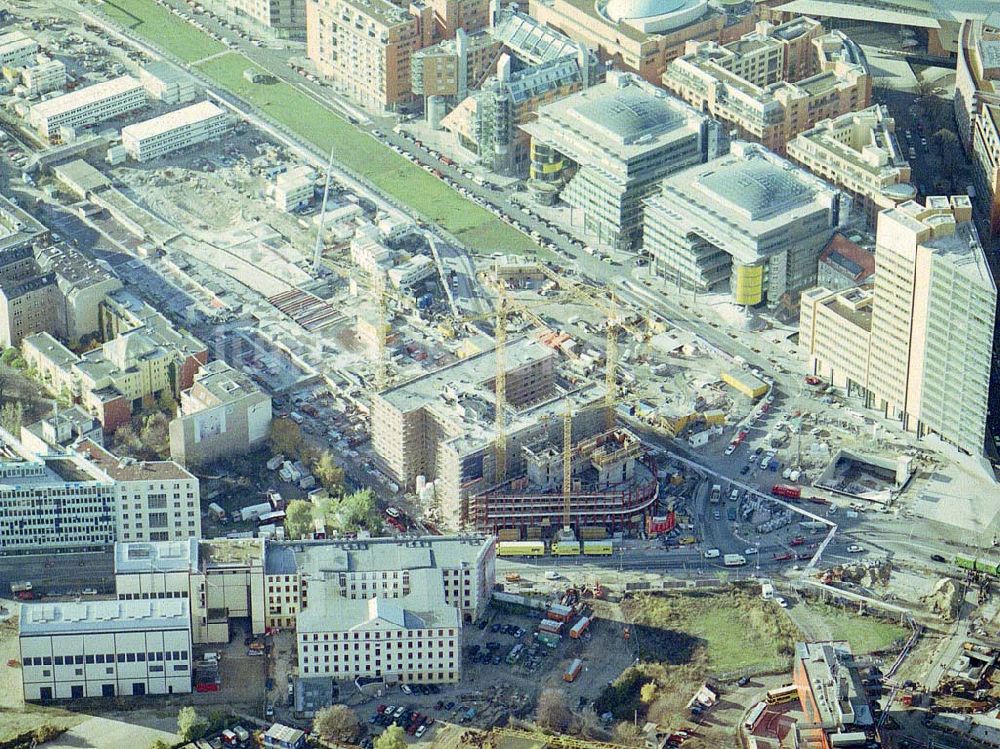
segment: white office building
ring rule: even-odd
[[[40,49],[37,42],[19,30],[0,35],[0,68],[16,69],[29,65],[33,62]]]
[[[339,592],[335,581],[310,585],[308,606],[298,615],[296,626],[299,675],[304,678],[320,676],[343,680],[359,677],[380,677],[389,682],[422,683],[459,681],[461,674],[461,615],[441,594],[441,570],[418,570],[410,573],[408,584],[399,588],[399,595],[383,594],[368,598],[345,598]]]
[[[636,246],[641,240],[643,200],[656,192],[659,181],[675,172],[725,153],[725,138],[720,125],[687,104],[634,75],[612,72],[605,83],[596,85],[542,107],[534,121],[520,126],[531,136],[531,180],[559,189],[561,199],[573,208],[572,221],[580,233],[601,244],[624,248]]]
[[[0,443],[9,456],[0,462],[0,552],[7,554],[95,549],[108,546],[116,541],[172,541],[201,536],[199,485],[197,478],[171,461],[140,462],[130,458],[118,458],[88,439],[77,444],[79,452],[48,449],[44,455],[35,454],[10,435],[0,429]]]
[[[193,101],[197,94],[197,88],[191,76],[187,73],[167,62],[158,61],[147,64],[139,73],[139,78],[145,87],[150,98],[160,101],[166,104],[179,104]]]
[[[65,86],[67,77],[65,66],[61,61],[49,59],[40,56],[38,61],[21,69],[21,80],[29,96],[36,96],[52,91],[60,90]]]
[[[140,162],[148,161],[203,142],[223,137],[230,127],[231,119],[227,113],[212,102],[204,101],[163,115],[125,127],[121,130],[122,144],[131,158]]]
[[[836,189],[757,144],[734,142],[729,154],[675,174],[664,181],[659,195],[646,200],[644,242],[654,272],[689,289],[708,290],[728,282],[734,302],[745,305],[795,303],[799,292],[816,285],[819,255],[840,222],[842,194]]]
[[[82,128],[118,117],[147,105],[147,93],[141,82],[130,76],[124,76],[86,87],[33,105],[29,112],[29,124],[50,141],[56,136],[59,129],[65,127],[76,129]]]
[[[190,617],[187,599],[167,600],[66,602],[21,605],[19,643],[24,699],[30,701],[190,693],[191,689],[192,646]]]
[[[304,165],[300,165],[278,175],[275,179],[273,194],[276,206],[280,210],[284,212],[290,212],[311,203],[314,197],[316,176],[313,169]]]

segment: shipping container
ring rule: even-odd
[[[567,669],[563,677],[564,681],[569,682],[575,681],[582,669],[582,661],[578,658],[573,660]]]
[[[609,556],[613,554],[613,543],[609,540],[603,540],[599,541],[583,541],[583,551],[584,555],[597,556]]]
[[[547,608],[546,618],[552,620],[560,622],[567,622],[574,615],[574,611],[572,607],[560,604],[553,604]]]
[[[538,541],[510,542],[500,541],[497,545],[497,556],[502,557],[531,556],[543,556],[545,552],[545,547],[544,542]]]
[[[538,626],[538,632],[545,632],[553,634],[561,634],[563,625],[561,621],[552,620],[545,618],[547,619],[542,619]]]
[[[561,640],[560,636],[556,634],[547,632],[538,632],[535,636],[536,640],[544,644],[546,647],[553,648],[557,647]]]
[[[225,522],[227,519],[227,513],[221,506],[213,502],[209,504],[208,508],[210,516],[218,522]]]
[[[583,617],[570,629],[569,636],[573,639],[580,639],[589,628],[591,621],[591,617]]]
[[[551,547],[551,553],[555,556],[576,556],[581,554],[581,546],[579,542],[575,541],[570,541],[563,540],[559,541],[553,541]]]

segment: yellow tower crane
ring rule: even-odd
[[[377,310],[376,329],[376,352],[375,385],[377,393],[384,390],[388,384],[389,378],[389,369],[387,339],[389,326],[388,319],[388,292],[385,279],[380,273],[376,273],[373,284],[376,297]]]
[[[572,421],[573,415],[571,403],[567,398],[563,421],[563,533],[564,537],[572,535],[571,520],[572,461]]]
[[[495,336],[495,422],[496,440],[495,445],[496,483],[501,484],[506,481],[507,465],[506,404],[506,354],[507,320],[508,309],[506,291],[503,283],[497,278],[498,303],[496,313]]]

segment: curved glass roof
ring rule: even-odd
[[[687,0],[609,0],[606,12],[609,18],[616,22],[626,19],[635,19],[652,17],[675,12],[686,4]]]
[[[665,99],[654,97],[636,87],[628,87],[613,91],[606,95],[586,101],[574,107],[573,112],[595,127],[603,129],[623,144],[630,144],[643,137],[674,129],[685,120],[683,112],[669,105]]]
[[[753,220],[763,220],[777,213],[810,200],[813,196],[812,188],[798,179],[793,171],[784,169],[762,158],[736,163],[707,174],[699,179],[700,185]]]

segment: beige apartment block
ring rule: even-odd
[[[252,32],[282,38],[295,38],[300,39],[305,35],[306,21],[306,0],[202,0],[201,4],[213,12],[222,16]]]
[[[985,437],[996,301],[996,288],[972,219],[971,201],[965,196],[927,198],[925,207],[911,201],[881,213],[878,222],[875,283],[870,303],[862,289],[832,294],[821,288],[805,295],[800,326],[801,354],[812,364],[813,372],[832,378],[834,384],[865,395],[866,404],[900,420],[903,428],[922,436],[932,432],[970,454],[981,455]],[[867,373],[859,364],[867,358]]]
[[[915,188],[909,183],[911,172],[909,164],[894,134],[895,124],[884,105],[876,105],[861,111],[846,113],[834,119],[824,120],[811,129],[801,133],[788,143],[788,157],[804,166],[817,175],[836,185],[852,196],[856,204],[868,217],[873,227],[879,211],[892,207],[915,197]]]
[[[681,98],[735,129],[739,138],[759,142],[778,154],[784,154],[789,140],[823,120],[868,107],[871,96],[871,78],[859,47],[838,30],[825,34],[817,22],[807,18],[799,18],[777,26],[761,21],[755,31],[725,46],[712,41],[688,43],[685,54],[670,64],[662,77],[662,85]]]
[[[387,0],[309,0],[307,7],[307,54],[322,76],[331,80],[361,105],[373,111],[394,111],[408,107],[414,100],[411,84],[411,56],[434,41],[434,16],[431,7],[417,1],[405,9]]]

